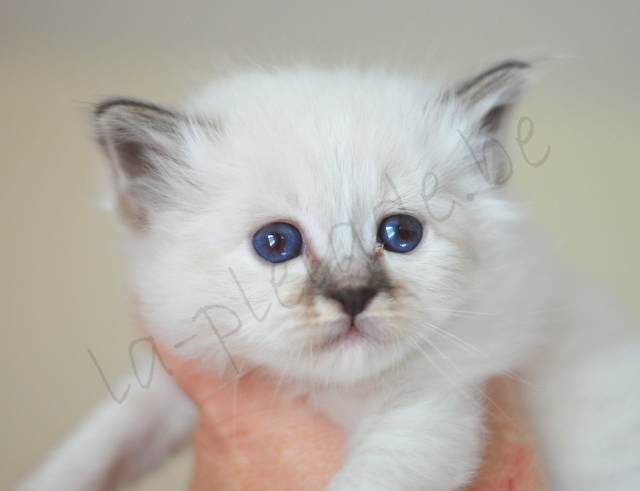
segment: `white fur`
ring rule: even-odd
[[[169,347],[198,334],[176,352],[219,370],[230,369],[230,360],[204,315],[192,317],[206,305],[221,336],[241,327],[223,340],[239,370],[263,366],[295,391],[307,394],[311,403],[344,427],[350,436],[348,456],[328,490],[421,489],[451,491],[469,482],[477,466],[482,445],[482,386],[487,379],[499,373],[518,374],[552,490],[640,490],[640,342],[637,329],[599,296],[558,266],[533,237],[505,187],[486,183],[461,136],[465,136],[479,157],[488,138],[500,138],[501,131],[482,126],[482,119],[493,108],[512,105],[529,76],[526,65],[507,66],[496,77],[481,78],[466,92],[389,74],[308,69],[240,74],[213,85],[180,109],[181,117],[153,126],[144,122],[141,110],[112,105],[97,115],[98,135],[114,166],[116,189],[144,219],[128,233],[133,282],[155,336]],[[187,438],[193,412],[183,399],[165,378],[120,405],[108,401],[21,489],[81,490],[106,489],[142,472]],[[337,302],[310,288],[309,277],[324,274],[336,285],[356,286],[367,280],[372,260],[382,269],[393,288],[377,294],[356,321],[365,336],[352,343],[334,341],[350,323]],[[264,261],[253,251],[252,236],[261,226],[277,220],[296,224],[306,240],[303,256],[275,266]],[[424,224],[424,238],[416,249],[403,255],[380,249],[375,236],[382,217],[399,213],[412,214]],[[149,147],[154,173],[129,175],[118,143],[132,139]],[[490,176],[499,177],[505,167],[495,146],[488,146]],[[130,459],[119,477],[109,473],[121,459]],[[426,203],[436,175],[440,187]]]

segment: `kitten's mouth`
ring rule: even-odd
[[[365,333],[358,328],[353,321],[352,321],[349,327],[343,332],[339,334],[333,338],[327,343],[327,347],[333,347],[339,345],[351,345],[361,341],[368,337]]]
[[[370,323],[367,318],[358,318],[356,319],[345,316],[324,327],[327,332],[318,340],[317,349],[324,350],[344,349],[351,347],[362,346],[365,344],[369,344],[377,339],[375,333],[375,329],[372,333]]]

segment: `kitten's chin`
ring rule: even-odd
[[[368,322],[347,323],[337,329],[310,350],[303,359],[298,359],[297,365],[294,370],[301,376],[325,383],[336,384],[351,384],[375,377],[399,364],[409,351],[409,346],[403,347],[396,338],[392,343],[387,339],[382,339]]]
[[[399,364],[402,359],[398,350],[389,349],[385,350],[374,350],[364,342],[354,338],[359,335],[350,334],[348,339],[340,340],[335,348],[319,356],[309,364],[309,370],[305,375],[319,382],[340,385],[349,385],[375,378]]]

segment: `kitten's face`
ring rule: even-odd
[[[129,101],[109,102],[97,109],[100,139],[113,160],[121,206],[133,227],[135,282],[153,325],[166,344],[175,345],[197,334],[177,349],[185,353],[232,363],[240,370],[260,364],[280,373],[342,383],[368,377],[392,367],[409,352],[430,343],[434,330],[446,325],[449,313],[467,302],[487,248],[480,231],[491,219],[499,191],[481,176],[459,131],[478,149],[497,125],[491,111],[508,103],[523,66],[510,66],[476,77],[475,85],[444,93],[391,77],[306,71],[238,78],[203,95],[178,116],[155,107]],[[500,172],[498,163],[489,163],[494,176]]]

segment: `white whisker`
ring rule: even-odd
[[[508,414],[494,401],[485,393],[485,391],[469,380],[467,376],[459,369],[455,363],[441,351],[438,347],[425,337],[419,334],[419,336],[435,350],[460,376],[463,382],[466,385],[474,389],[486,401],[494,408],[513,425],[514,428],[526,434],[526,430],[522,428],[510,418]],[[472,399],[464,390],[460,390],[460,393],[467,398]],[[490,415],[496,415],[490,408],[486,408]],[[423,349],[422,351],[428,357],[429,361],[433,361]],[[460,387],[454,384],[455,389],[460,389]],[[445,375],[445,376],[451,383],[451,379]],[[443,373],[441,369],[439,373]]]
[[[440,328],[430,323],[425,323],[426,326],[435,333],[449,340],[461,348],[466,349],[467,352],[474,353],[482,359],[487,360],[491,358],[485,353],[469,343],[463,340],[446,330]],[[497,367],[497,373],[502,374],[528,386],[535,386],[530,382],[529,382],[510,370],[502,367]],[[426,338],[425,341],[429,342]]]

